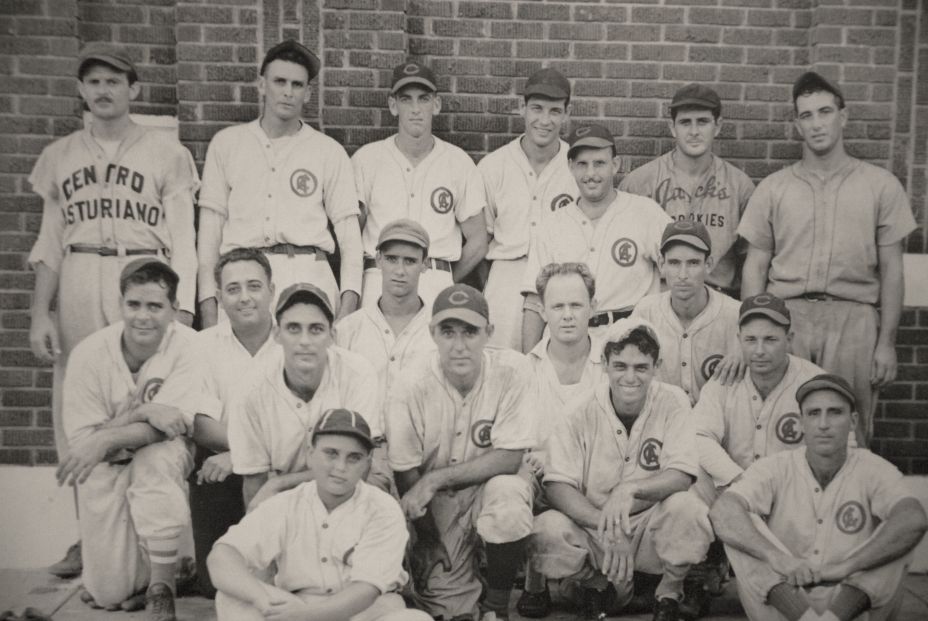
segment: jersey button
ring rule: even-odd
[[[391,356],[390,359],[391,362],[395,362],[396,358],[395,356]]]
[[[762,428],[762,425],[758,424],[757,426],[756,424],[756,429],[759,430],[763,429]]]
[[[271,170],[272,172],[276,172],[276,168],[272,167]]]
[[[456,434],[456,436],[461,436],[462,434],[462,432],[461,431],[457,431]]]
[[[328,528],[328,525],[325,521],[322,525],[323,530]]]
[[[688,338],[688,334],[687,333],[683,333],[682,336],[683,339]]]
[[[622,430],[620,429],[618,430],[616,430],[617,435],[622,435]]]
[[[630,460],[629,456],[628,458],[627,456],[625,459],[625,462],[629,462]]]
[[[681,364],[681,366],[685,367],[686,365],[687,367],[687,363],[684,360]]]
[[[590,247],[590,252],[595,252],[595,247]]]
[[[754,460],[758,460],[762,457],[758,454],[755,454],[754,456]]]
[[[301,408],[302,404],[298,402],[296,405],[297,408]]]
[[[823,521],[820,517],[817,521],[818,524],[822,524],[823,522]]]
[[[818,488],[814,488],[814,492],[817,493],[821,490]]]
[[[333,591],[333,589],[332,588],[328,588],[326,591],[327,594],[331,594]]]
[[[532,199],[533,200],[537,200],[537,196],[533,196]]]
[[[272,198],[272,194],[268,194],[268,198]]]
[[[322,563],[326,563],[328,559],[326,558],[328,557],[322,557],[321,560]]]
[[[752,400],[755,401],[757,400],[757,396],[755,394],[753,397],[752,395]]]
[[[413,193],[411,193],[410,196],[412,198],[414,198],[415,194]]]
[[[816,548],[813,552],[813,554],[819,554],[819,550],[817,549]]]
[[[532,221],[534,222],[531,222],[531,226],[534,226],[532,227],[536,226],[536,222]]]

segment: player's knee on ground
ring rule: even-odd
[[[528,546],[528,556],[532,568],[548,578],[564,578],[573,576],[582,571],[587,564],[588,554],[585,544],[588,535],[570,518],[557,510],[549,510],[535,517],[533,527]]]
[[[673,565],[695,564],[703,560],[710,544],[714,539],[714,533],[708,517],[708,508],[693,490],[688,490],[675,493],[661,501],[655,509],[658,513],[651,520],[647,526],[655,531],[655,546],[657,554],[663,562]]]
[[[505,543],[517,541],[529,535],[532,529],[531,489],[525,480],[516,475],[498,475],[491,478],[485,483],[482,491],[481,506],[476,522],[476,528],[479,535],[486,543]]]

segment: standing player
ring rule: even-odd
[[[521,351],[521,313],[522,299],[519,287],[525,277],[526,262],[532,236],[537,226],[556,210],[576,199],[579,190],[567,163],[568,144],[560,138],[561,128],[569,119],[571,87],[569,81],[555,69],[545,68],[532,74],[526,83],[519,112],[524,121],[525,129],[522,135],[484,157],[478,164],[486,190],[486,216],[488,232],[492,236],[486,258],[492,262],[485,290],[486,297],[495,314],[494,331],[490,344]]]
[[[683,87],[676,92],[670,104],[670,131],[675,140],[675,149],[630,172],[619,184],[620,190],[652,198],[675,220],[690,220],[703,224],[709,232],[712,250],[712,264],[707,280],[709,284],[731,295],[736,295],[744,249],[737,242],[737,229],[742,214],[754,189],[754,184],[744,172],[712,153],[712,146],[722,127],[721,101],[717,93],[708,86],[693,83]]]
[[[153,257],[137,259],[126,266],[119,280],[122,320],[90,335],[75,348],[69,360],[63,395],[63,422],[70,449],[62,455],[57,474],[59,484],[79,485],[79,524],[83,545],[83,584],[92,599],[91,604],[97,607],[135,609],[135,593],[148,587],[145,597],[152,621],[174,621],[175,573],[179,538],[190,519],[185,480],[193,462],[188,438],[200,395],[195,375],[198,368],[192,330],[175,322],[179,276],[168,265]]]
[[[277,325],[274,329],[275,340],[281,345],[283,355],[274,357],[262,369],[257,382],[229,415],[228,434],[233,472],[244,477],[243,492],[245,505],[250,510],[272,495],[312,479],[312,472],[306,469],[307,436],[323,412],[334,407],[346,407],[360,413],[374,424],[375,439],[383,436],[376,373],[369,363],[360,356],[333,345],[334,335],[332,326],[334,311],[325,292],[310,283],[297,283],[284,290],[278,299],[275,314]]]
[[[52,413],[58,454],[63,455],[68,447],[61,421],[61,391],[69,353],[83,338],[120,318],[118,283],[120,272],[129,261],[140,255],[157,257],[171,264],[181,276],[179,320],[189,326],[193,320],[195,285],[195,262],[193,196],[199,182],[192,157],[180,143],[163,132],[138,126],[130,119],[130,103],[141,92],[136,70],[125,50],[108,44],[90,43],[81,53],[78,69],[78,89],[91,115],[89,126],[45,147],[29,178],[33,190],[43,198],[43,217],[38,237],[28,259],[37,276],[31,312],[30,345],[37,359],[54,364]],[[80,548],[72,548],[67,559],[50,569],[58,576],[69,577],[80,574]],[[49,312],[57,296],[57,316]]]
[[[402,513],[393,497],[363,482],[375,446],[370,427],[360,414],[344,409],[326,410],[316,423],[310,437],[306,467],[315,473],[315,479],[265,502],[219,540],[209,557],[209,565],[219,590],[216,603],[217,617],[222,621],[260,621],[266,619],[328,619],[376,621],[430,621],[426,613],[406,609],[402,597],[395,592],[407,579],[402,563],[409,536]],[[273,585],[262,582],[254,573],[276,567]]]
[[[264,105],[261,117],[252,122],[223,129],[211,140],[204,167],[202,189],[199,196],[200,216],[198,236],[200,310],[205,327],[217,322],[214,271],[219,255],[239,247],[259,248],[269,256],[278,292],[296,282],[310,282],[321,288],[338,307],[338,317],[357,309],[361,284],[361,250],[358,206],[349,159],[341,145],[300,120],[303,105],[311,100],[309,82],[319,73],[320,61],[311,51],[294,40],[286,40],[269,49],[261,65],[258,89]],[[327,257],[335,251],[336,239],[341,261],[340,275],[341,297]],[[335,241],[327,228],[331,224],[335,234]]]
[[[713,506],[711,515],[717,534],[723,540],[736,573],[740,599],[751,621],[841,621],[896,618],[901,604],[908,557],[928,528],[924,509],[905,487],[902,474],[888,462],[865,449],[848,448],[846,440],[857,421],[854,391],[840,376],[822,374],[801,385],[794,396],[801,407],[801,425],[805,446],[793,451],[782,452],[755,463]]]
[[[531,492],[526,478],[518,477],[524,451],[535,446],[536,423],[531,395],[532,371],[522,355],[510,350],[485,348],[493,330],[485,297],[470,286],[458,284],[441,291],[433,304],[431,330],[439,352],[417,362],[394,383],[385,412],[389,459],[407,518],[412,520],[416,538],[410,555],[417,604],[433,616],[449,619],[464,615],[478,619],[478,609],[508,620],[508,605],[514,579],[521,561],[523,541],[532,529]],[[476,547],[481,541],[486,549],[486,591],[483,601],[479,601],[483,589],[477,574]]]
[[[270,264],[263,252],[250,248],[237,248],[221,256],[216,267],[217,296],[228,320],[196,334],[193,342],[202,354],[203,400],[195,416],[193,438],[197,445],[195,464],[196,476],[190,480],[191,513],[200,593],[208,598],[215,595],[206,563],[206,558],[214,542],[243,517],[245,512],[242,494],[242,477],[233,474],[227,431],[228,419],[236,401],[244,397],[260,376],[260,369],[274,357],[280,355],[280,349],[272,338],[273,320],[269,309],[274,292]]]
[[[693,405],[699,399],[700,391],[705,383],[727,365],[735,366],[734,375],[739,373],[741,358],[737,335],[739,305],[735,300],[707,286],[706,279],[713,267],[712,244],[709,232],[703,224],[687,220],[676,220],[665,227],[661,242],[660,270],[670,290],[644,297],[635,307],[632,314],[653,323],[661,336],[662,350],[662,361],[657,373],[658,380],[682,387]]]
[[[365,217],[362,234],[365,256],[363,305],[376,306],[380,293],[381,277],[375,260],[376,244],[382,229],[396,219],[407,218],[417,221],[428,231],[430,238],[429,270],[422,277],[420,295],[428,306],[440,290],[466,277],[480,262],[487,252],[487,236],[483,217],[484,193],[479,173],[470,157],[461,149],[432,135],[433,118],[442,110],[436,78],[429,68],[414,62],[406,62],[394,68],[388,101],[390,114],[398,120],[397,135],[363,146],[352,157],[357,191]]]
[[[815,72],[804,73],[792,87],[796,129],[803,138],[803,160],[766,178],[752,197],[737,232],[750,243],[744,268],[742,293],[744,297],[766,291],[786,300],[796,324],[792,352],[852,381],[861,421],[856,430],[859,444],[866,446],[872,434],[872,417],[876,404],[876,391],[894,381],[897,369],[895,341],[903,300],[903,239],[917,227],[905,191],[892,173],[847,155],[843,142],[843,129],[848,117],[840,89]]]
[[[409,219],[400,219],[387,224],[382,230],[377,244],[376,259],[382,279],[381,295],[375,306],[366,306],[339,321],[336,327],[335,341],[338,346],[363,356],[377,370],[381,394],[378,403],[382,404],[396,375],[418,357],[434,351],[435,345],[429,333],[429,321],[430,313],[418,293],[420,278],[428,267],[429,235],[421,225]]]
[[[661,236],[670,218],[650,199],[614,190],[613,179],[619,165],[613,137],[605,127],[585,124],[574,129],[570,135],[568,157],[571,171],[579,187],[580,198],[557,211],[539,225],[530,250],[521,292],[525,295],[522,329],[522,351],[530,351],[541,339],[545,325],[534,281],[544,265],[554,262],[584,262],[589,266],[599,286],[593,307],[596,312],[590,319],[590,328],[605,326],[630,314],[634,305],[646,294],[659,291],[660,282],[657,266]]]
[[[608,380],[596,387],[595,393],[570,411],[549,441],[544,480],[550,510],[535,518],[530,547],[533,568],[550,578],[579,580],[585,588],[584,602],[592,619],[618,614],[633,596],[633,571],[662,575],[656,594],[655,621],[677,621],[684,581],[690,566],[702,560],[713,536],[706,506],[689,489],[698,471],[698,461],[688,399],[679,388],[653,380],[660,354],[658,337],[651,324],[632,317],[610,325],[601,350]]]

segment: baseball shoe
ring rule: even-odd
[[[68,579],[76,577],[80,575],[82,571],[82,565],[81,542],[79,541],[69,547],[64,557],[59,561],[48,567],[47,571],[54,576],[64,579]]]
[[[671,598],[661,598],[657,603],[654,609],[654,615],[651,621],[679,621],[681,617],[680,618],[679,602]]]
[[[543,591],[535,593],[523,591],[518,600],[516,606],[517,611],[522,617],[531,618],[540,618],[548,616],[550,614],[552,603],[549,589],[546,585]]]
[[[192,557],[186,556],[180,559],[175,575],[175,588],[177,597],[184,597],[199,594],[199,588],[196,564]]]
[[[52,618],[35,608],[31,607],[27,607],[20,618],[23,621],[52,621]]]
[[[108,611],[113,611],[120,610],[120,605],[117,604],[106,607],[101,606],[85,588],[82,588],[79,596],[81,601],[93,609],[104,609]]]
[[[146,596],[144,592],[140,592],[131,596],[120,604],[120,609],[126,612],[132,612],[144,609],[146,604]]]
[[[156,583],[150,585],[145,595],[146,607],[150,621],[177,621],[175,613],[174,595],[170,588],[164,583]]]
[[[7,610],[0,613],[0,621],[18,621],[21,619],[16,615],[14,614],[12,610]]]
[[[583,617],[592,621],[603,621],[607,616],[607,591],[593,588],[584,588],[582,592],[582,611]]]

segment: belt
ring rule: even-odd
[[[431,258],[427,258],[426,262],[432,269],[436,269],[448,272],[452,272],[451,263],[447,260]],[[368,269],[377,267],[375,259],[368,257],[364,257],[363,269]]]
[[[82,244],[72,244],[68,246],[71,253],[81,253],[96,254],[100,256],[115,256],[152,255],[156,255],[164,249],[133,249],[115,248]]]
[[[266,254],[285,254],[291,257],[298,255],[315,255],[316,260],[326,260],[326,252],[314,246],[302,246],[286,243],[280,243],[269,246],[256,248]]]
[[[632,310],[619,310],[617,311],[607,311],[595,314],[589,320],[588,327],[597,327],[614,323],[614,322],[627,317],[631,315]]]
[[[844,299],[822,292],[808,292],[796,297],[809,301],[831,301],[842,300]]]

